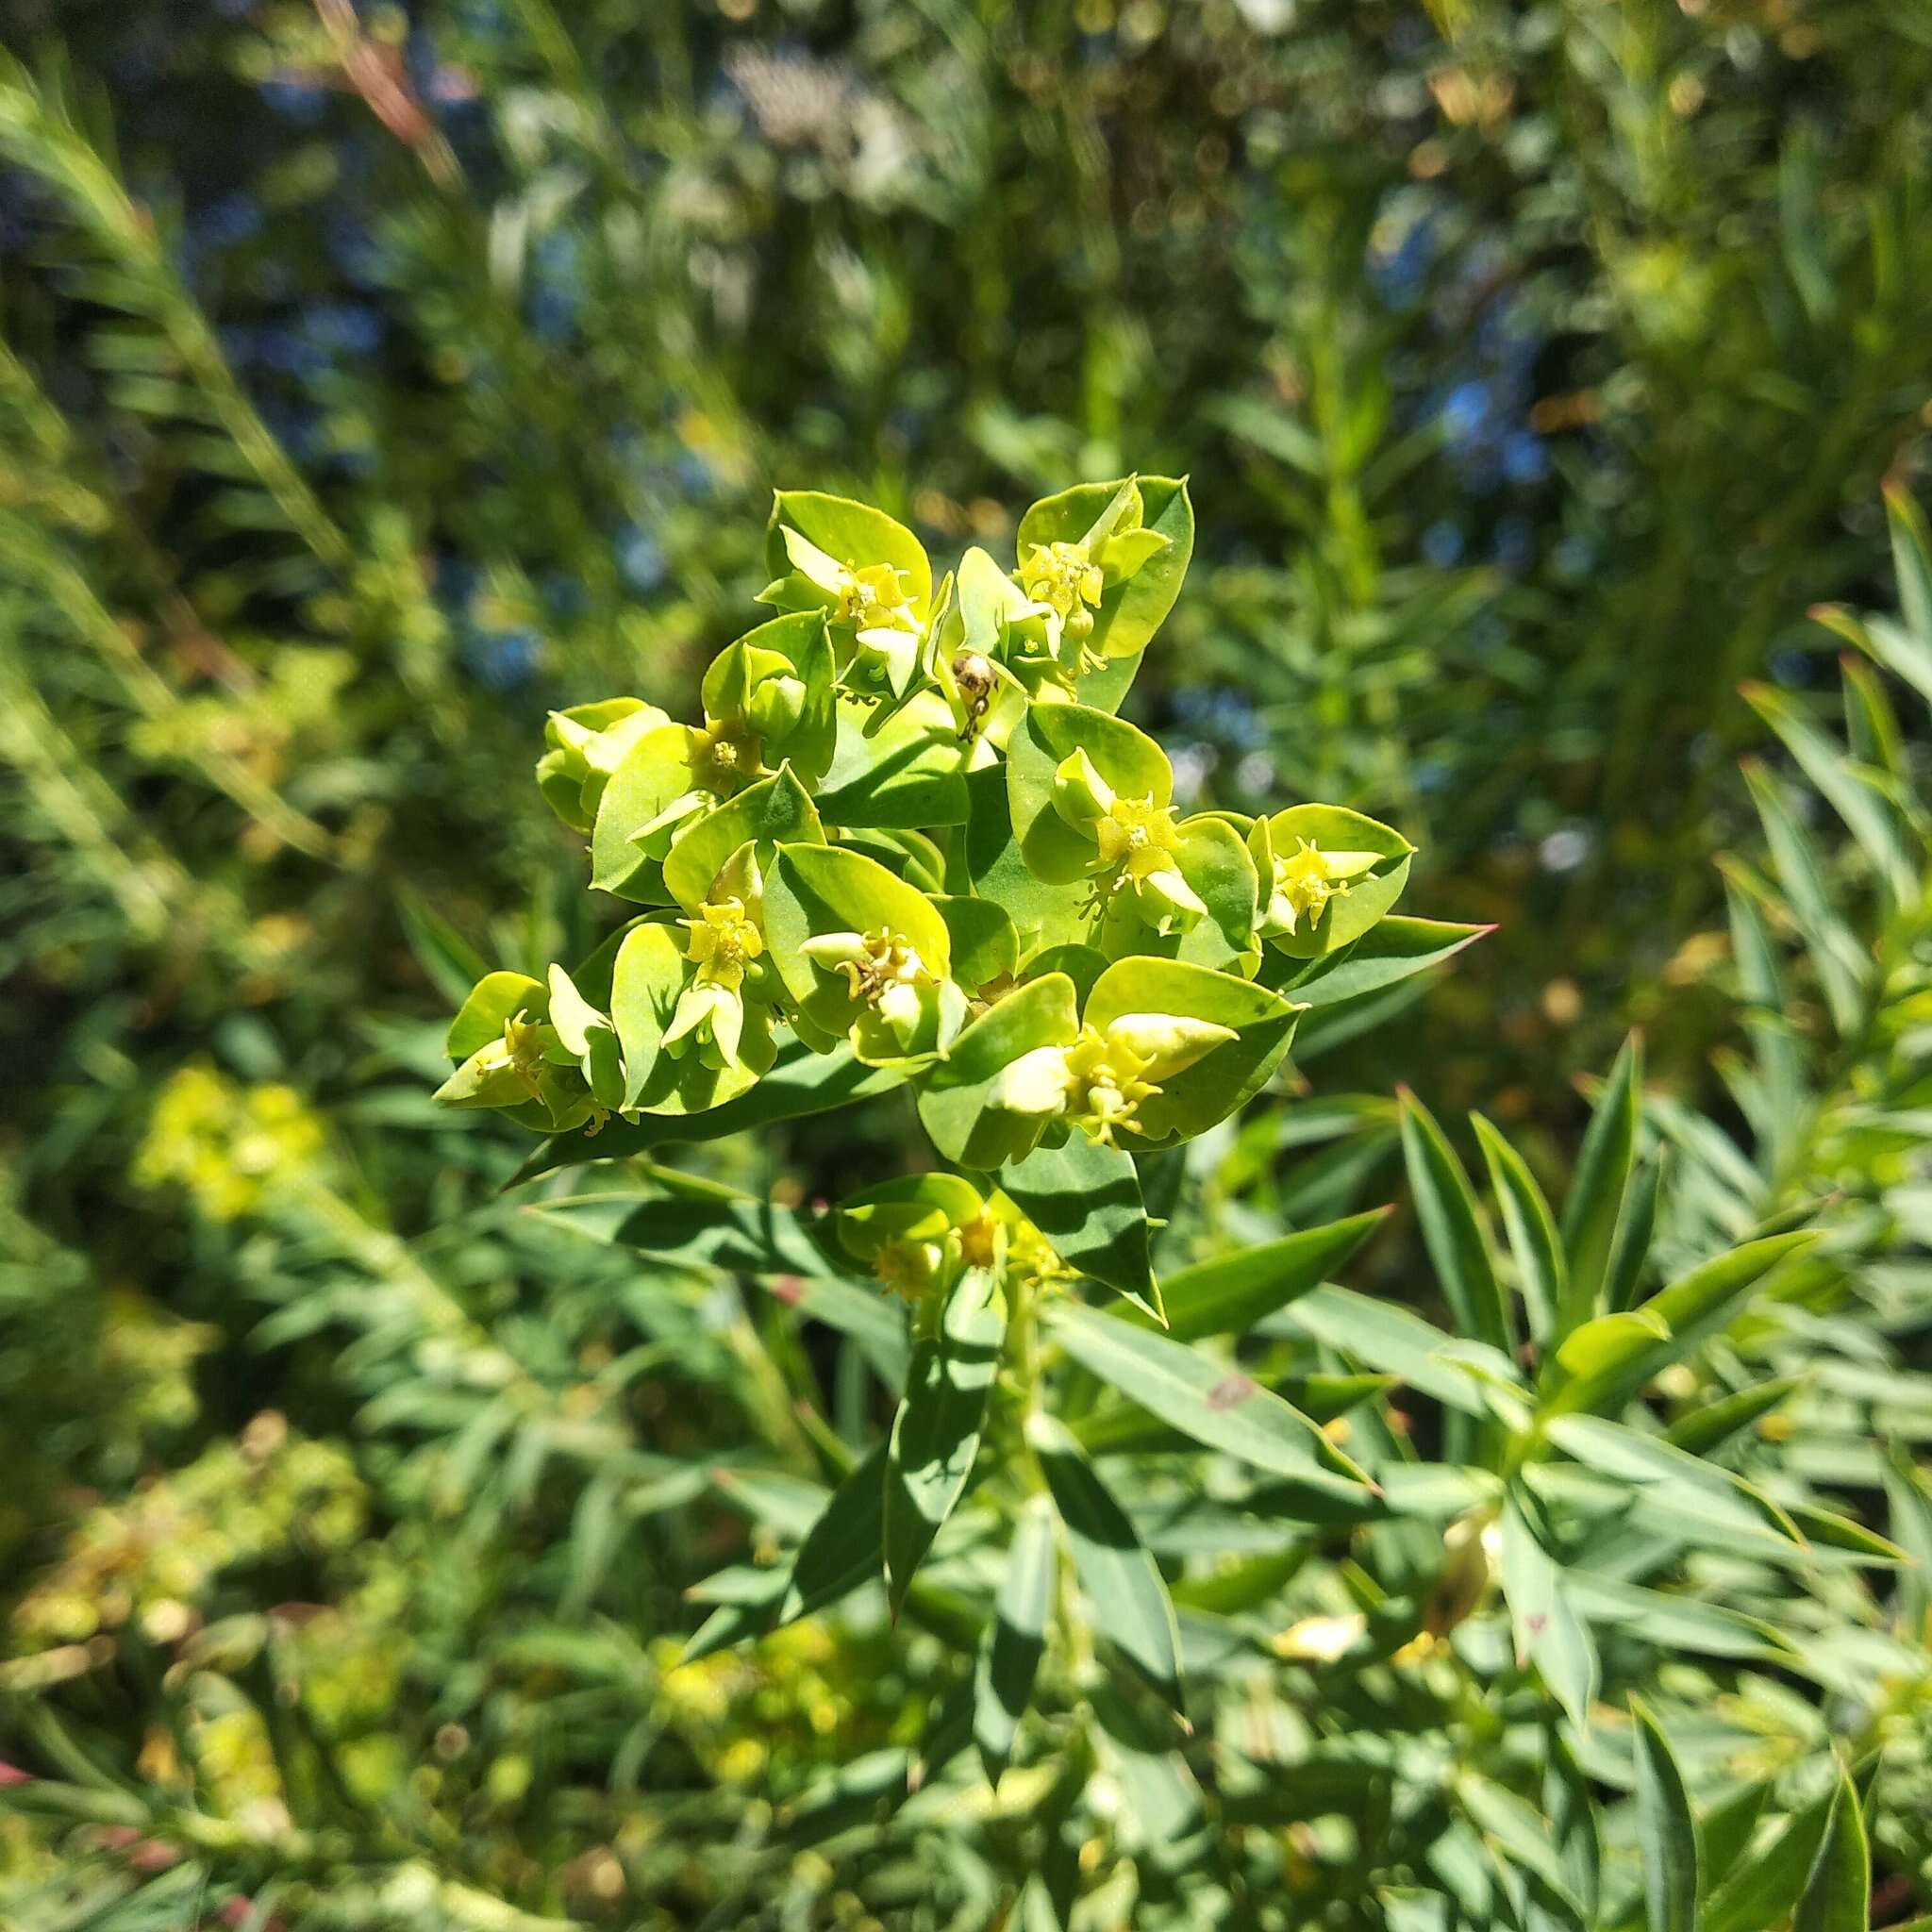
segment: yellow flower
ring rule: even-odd
[[[874,1274],[880,1282],[904,1298],[913,1301],[924,1297],[941,1276],[947,1259],[943,1242],[894,1239],[882,1244],[874,1257]]]
[[[1116,792],[1082,748],[1077,748],[1056,770],[1053,796],[1055,811],[1066,824],[1094,840],[1101,897],[1124,889],[1133,893],[1142,914],[1160,933],[1191,927],[1208,908],[1181,873],[1176,855],[1181,836],[1172,808],[1155,804],[1154,796],[1129,797]]]
[[[702,905],[697,916],[681,921],[689,934],[685,954],[696,964],[695,981],[737,991],[741,986],[748,964],[763,955],[764,938],[740,898],[730,897],[720,903]]]
[[[804,941],[801,950],[817,967],[844,975],[851,999],[872,1008],[900,1044],[908,1044],[921,1028],[930,992],[939,982],[909,941],[903,936],[882,929],[868,933],[842,932],[815,936]]]
[[[1346,894],[1351,880],[1372,869],[1378,855],[1363,851],[1323,851],[1307,839],[1298,837],[1294,853],[1274,856],[1269,901],[1260,929],[1264,935],[1297,932],[1299,921],[1305,918],[1312,928],[1332,899]]]
[[[1058,541],[1028,546],[1016,574],[1022,589],[1030,601],[1049,608],[1077,636],[1091,629],[1091,610],[1100,605],[1105,586],[1104,571],[1081,542]]]
[[[1024,1117],[1063,1117],[1097,1142],[1111,1145],[1117,1133],[1139,1131],[1141,1105],[1160,1091],[1160,1081],[1185,1070],[1218,1045],[1236,1037],[1231,1029],[1208,1021],[1163,1014],[1126,1014],[1110,1021],[1104,1031],[1088,1024],[1070,1047],[1041,1047],[1020,1056],[1001,1073],[991,1092],[991,1106]]]

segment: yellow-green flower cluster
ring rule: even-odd
[[[134,1177],[142,1187],[185,1187],[201,1211],[215,1220],[231,1220],[255,1211],[272,1191],[316,1170],[326,1145],[323,1124],[291,1088],[275,1082],[242,1086],[202,1062],[181,1068],[161,1087],[133,1166]]]
[[[1175,601],[1194,540],[1185,481],[1138,475],[1060,491],[1024,513],[1010,565],[976,548],[940,576],[914,533],[877,508],[817,492],[780,492],[768,539],[770,619],[721,651],[702,681],[702,720],[686,726],[639,697],[617,697],[554,714],[537,778],[560,819],[589,841],[592,889],[633,908],[633,918],[581,964],[489,974],[452,1027],[446,1103],[500,1110],[539,1132],[598,1131],[614,1117],[692,1116],[743,1102],[777,1069],[841,1055],[918,1090],[921,1115],[944,1154],[995,1165],[1076,1134],[1108,1148],[1163,1146],[1204,1131],[1264,1082],[1291,1041],[1299,963],[1358,942],[1400,893],[1410,850],[1398,834],[1349,811],[1308,805],[1253,821],[1186,809],[1159,743],[1116,715],[1140,658]],[[910,1280],[930,1271],[918,1242],[882,1264]]]

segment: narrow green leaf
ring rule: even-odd
[[[1803,1535],[1817,1548],[1844,1551],[1874,1565],[1907,1564],[1912,1560],[1906,1550],[1849,1517],[1798,1501],[1788,1506],[1789,1516]]]
[[[1661,1149],[1657,1158],[1634,1168],[1624,1190],[1604,1274],[1601,1301],[1606,1312],[1616,1313],[1634,1306],[1649,1262],[1665,1162]]]
[[[1772,1379],[1699,1407],[1681,1416],[1664,1432],[1663,1441],[1694,1456],[1707,1457],[1740,1431],[1750,1427],[1780,1405],[1803,1383],[1803,1376],[1793,1375]]]
[[[1882,879],[1894,903],[1908,901],[1916,886],[1914,870],[1894,807],[1834,742],[1807,721],[1800,705],[1791,696],[1768,686],[1752,682],[1741,688],[1743,697],[1778,736],[1809,780],[1841,820]]]
[[[1216,1335],[1239,1336],[1316,1285],[1349,1259],[1391,1211],[1380,1208],[1240,1250],[1191,1267],[1167,1277],[1160,1289],[1170,1335],[1188,1342]],[[1139,1324],[1152,1319],[1128,1306],[1117,1305],[1111,1311]]]
[[[1722,1889],[1755,1839],[1766,1806],[1775,1791],[1776,1777],[1766,1777],[1714,1804],[1699,1821],[1700,1859],[1707,1892],[1706,1918],[1707,1924]]]
[[[1534,1876],[1574,1912],[1581,1908],[1571,1890],[1567,1874],[1545,1820],[1537,1809],[1511,1790],[1474,1771],[1466,1771],[1457,1778],[1455,1790],[1468,1817],[1502,1857]]]
[[[985,1633],[974,1676],[974,1736],[991,1781],[996,1786],[1010,1756],[1016,1732],[1029,1703],[1044,1643],[1056,1569],[1054,1513],[1045,1497],[1036,1497],[1020,1512],[993,1614]]]
[[[1629,1484],[1641,1500],[1654,1506],[1686,1539],[1746,1541],[1764,1555],[1789,1557],[1804,1552],[1805,1541],[1788,1512],[1739,1476],[1624,1425],[1595,1416],[1563,1415],[1547,1422],[1547,1435],[1559,1448],[1597,1474]]]
[[[640,1250],[660,1264],[708,1266],[760,1276],[792,1274],[811,1277],[850,1277],[851,1267],[841,1265],[799,1214],[766,1201],[741,1197],[671,1196],[640,1201],[633,1195],[603,1194],[539,1204],[527,1210],[543,1220],[605,1241]]]
[[[993,1379],[1006,1324],[1006,1305],[991,1273],[974,1268],[962,1276],[948,1297],[938,1338],[921,1342],[914,1352],[905,1392],[891,1428],[886,1467],[883,1543],[889,1596],[896,1615],[916,1569],[964,1491],[976,1457],[987,1392]]]
[[[1901,483],[1894,480],[1887,482],[1884,491],[1902,622],[1925,653],[1925,661],[1932,665],[1932,533],[1921,509]],[[1932,700],[1932,677],[1919,685],[1922,694]]]
[[[1837,1786],[1786,1820],[1777,1837],[1759,1854],[1739,1864],[1709,1898],[1700,1932],[1766,1932],[1789,1920],[1820,1857],[1838,1801]]]
[[[634,1123],[613,1117],[593,1134],[584,1129],[550,1138],[527,1158],[511,1182],[512,1187],[564,1167],[626,1157],[662,1145],[708,1141],[834,1109],[889,1091],[904,1083],[904,1073],[861,1066],[843,1046],[829,1054],[814,1054],[794,1041],[782,1047],[776,1064],[746,1093],[715,1108],[689,1115],[643,1115]]]
[[[1475,1198],[1460,1163],[1432,1116],[1407,1088],[1401,1091],[1403,1145],[1410,1186],[1427,1252],[1460,1334],[1507,1352],[1513,1348],[1513,1324],[1494,1271]]]
[[[1778,952],[1763,915],[1733,868],[1722,867],[1742,1024],[1752,1048],[1753,1069],[1764,1098],[1753,1120],[1767,1174],[1780,1172],[1806,1120],[1806,1078],[1800,1041],[1789,1018],[1791,1003]]]
[[[1866,1932],[1871,1924],[1871,1857],[1859,1795],[1848,1773],[1841,1770],[1829,1823],[1821,1850],[1792,1920],[1792,1932]]]
[[[1069,1434],[1050,1418],[1037,1416],[1028,1423],[1028,1441],[1038,1457],[1068,1537],[1075,1573],[1096,1622],[1095,1633],[1114,1644],[1175,1711],[1182,1706],[1178,1633],[1174,1609],[1158,1568],[1136,1534],[1128,1519]]]
[[[1348,1496],[1369,1483],[1366,1475],[1331,1445],[1309,1419],[1244,1374],[1184,1343],[1115,1321],[1077,1303],[1067,1300],[1049,1306],[1047,1331],[1082,1366],[1185,1435],[1266,1471]]]
[[[1524,1299],[1531,1337],[1541,1342],[1552,1337],[1558,1310],[1566,1305],[1565,1265],[1554,1220],[1542,1192],[1518,1152],[1484,1116],[1471,1115],[1497,1197]]]
[[[1572,1600],[1563,1573],[1546,1548],[1540,1503],[1519,1487],[1510,1488],[1500,1521],[1500,1581],[1509,1613],[1518,1669],[1535,1665],[1553,1697],[1578,1729],[1587,1727],[1601,1675],[1595,1643]]]
[[[1407,1308],[1334,1285],[1323,1285],[1301,1295],[1283,1311],[1282,1320],[1291,1327],[1374,1370],[1393,1374],[1413,1388],[1470,1416],[1483,1418],[1491,1413],[1484,1392],[1485,1380],[1519,1383],[1513,1363],[1499,1351],[1483,1350],[1480,1344],[1461,1344]]]
[[[843,1480],[808,1533],[791,1564],[747,1575],[743,1592],[723,1604],[688,1641],[678,1660],[681,1666],[831,1605],[877,1577],[882,1558],[884,1445],[880,1443]]]
[[[1914,1562],[1897,1580],[1892,1613],[1893,1627],[1911,1641],[1932,1642],[1932,1489],[1906,1448],[1895,1442],[1888,1446],[1884,1477],[1889,1524]]]
[[[1264,959],[1260,977],[1299,1003],[1322,1009],[1382,991],[1446,961],[1495,929],[1491,926],[1460,924],[1393,915],[1384,918],[1350,945],[1307,962],[1269,948]]]
[[[1128,1400],[1104,1401],[1069,1424],[1077,1441],[1091,1457],[1191,1452],[1193,1440]],[[1269,1382],[1269,1390],[1320,1425],[1396,1385],[1395,1376],[1360,1374],[1349,1375],[1291,1376]]]
[[[1632,1032],[1617,1057],[1586,1132],[1563,1207],[1561,1229],[1569,1274],[1569,1303],[1559,1313],[1558,1335],[1565,1335],[1597,1310],[1622,1208],[1635,1158],[1641,1106],[1641,1047],[1640,1037]]]
[[[1791,1666],[1799,1662],[1790,1643],[1774,1625],[1715,1603],[1677,1591],[1658,1591],[1585,1571],[1571,1571],[1566,1578],[1571,1600],[1585,1620],[1612,1631],[1641,1629],[1646,1642],[1657,1648],[1717,1657],[1748,1658]]]
[[[1700,1869],[1697,1835],[1682,1774],[1662,1729],[1647,1707],[1634,1696],[1630,1701],[1634,1728],[1637,1816],[1647,1932],[1698,1932]]]
[[[1789,802],[1787,788],[1757,760],[1749,759],[1742,768],[1790,914],[1804,940],[1839,1032],[1844,1036],[1856,1026],[1862,1001],[1862,984],[1871,964],[1851,925],[1832,907],[1825,862],[1811,833],[1800,824]]]
[[[910,1354],[903,1306],[871,1289],[838,1280],[780,1276],[767,1282],[768,1291],[800,1318],[817,1321],[851,1338],[888,1389],[897,1394],[906,1385]]]
[[[1589,1410],[1613,1415],[1640,1387],[1728,1324],[1761,1281],[1789,1257],[1816,1243],[1817,1234],[1802,1230],[1746,1242],[1692,1270],[1633,1310],[1601,1316],[1575,1330],[1557,1353],[1556,1367],[1567,1379],[1556,1385],[1544,1407],[1549,1414]]]

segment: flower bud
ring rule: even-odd
[[[808,937],[801,943],[800,950],[812,964],[829,972],[850,965],[858,965],[867,958],[868,950],[864,936],[856,932],[835,932]]]
[[[1480,1506],[1454,1519],[1443,1533],[1443,1565],[1424,1609],[1424,1630],[1431,1636],[1443,1637],[1479,1608],[1492,1586],[1499,1566],[1501,1533],[1492,1507]]]
[[[753,686],[745,706],[746,724],[763,740],[781,742],[795,730],[803,715],[807,693],[804,681],[796,675],[785,674],[767,676]]]
[[[1124,1014],[1108,1023],[1105,1030],[1109,1045],[1124,1046],[1142,1063],[1145,1076],[1158,1081],[1178,1074],[1222,1044],[1238,1037],[1234,1030],[1215,1023],[1190,1017],[1152,1013]]]
[[[1010,1113],[1036,1118],[1055,1116],[1064,1109],[1075,1081],[1065,1049],[1047,1045],[1023,1054],[1004,1068],[992,1085],[989,1098],[990,1107]]]
[[[1112,812],[1117,795],[1095,766],[1084,748],[1076,748],[1057,769],[1053,785],[1053,803],[1058,815],[1073,829],[1085,830]]]
[[[688,987],[680,997],[671,1024],[663,1035],[663,1048],[675,1058],[682,1058],[694,1047],[704,1064],[719,1069],[739,1067],[739,1047],[744,1016],[741,999],[736,991],[715,982],[698,981]]]
[[[1208,908],[1176,867],[1169,866],[1133,877],[1133,888],[1143,913],[1162,934],[1173,928],[1188,930],[1207,914]]]
[[[547,749],[535,769],[540,791],[559,818],[575,831],[590,832],[608,777],[640,738],[670,722],[666,713],[635,698],[618,698],[551,712],[544,727]]]

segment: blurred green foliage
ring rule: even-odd
[[[434,1115],[442,1016],[481,970],[583,954],[602,936],[527,771],[548,709],[625,690],[688,712],[697,672],[749,609],[769,490],[805,482],[879,502],[941,549],[1010,545],[1002,509],[1074,475],[1187,472],[1207,541],[1133,705],[1204,805],[1322,795],[1390,819],[1423,847],[1410,904],[1501,923],[1399,1024],[1306,1035],[1295,1064],[1322,1091],[1224,1130],[1190,1160],[1172,1240],[1191,1257],[1396,1194],[1398,1074],[1446,1121],[1480,1105],[1560,1197],[1586,1118],[1570,1084],[1645,1025],[1651,1141],[1678,1150],[1657,1231],[1661,1276],[1829,1195],[1845,1264],[1664,1393],[1667,1417],[1786,1373],[1811,1377],[1755,1447],[1789,1481],[1880,1498],[1907,1546],[1920,1397],[1874,1423],[1876,1394],[1923,1357],[1923,722],[1837,675],[1814,600],[1902,611],[1848,640],[1924,691],[1881,623],[1925,635],[1928,590],[1892,577],[1880,483],[1923,495],[1932,331],[1932,15],[1923,0],[429,0],[409,9],[330,0],[11,0],[0,79],[0,1282],[1,1919],[38,1924],[942,1924],[934,1867],[896,1841],[867,1860],[835,1839],[908,1764],[960,1651],[958,1631],[805,1624],[760,1651],[668,1673],[694,1577],[786,1548],[874,1416],[861,1352],[711,1271],[645,1274],[500,1197],[524,1150]],[[1659,1712],[1690,1759],[1713,1871],[1751,1835],[1707,1798],[1707,1762],[1774,1768],[1833,1734],[1885,1741],[1874,1924],[1930,1910],[1925,1692],[1901,1663],[1924,1595],[1843,1585],[1833,1613],[1872,1632],[1856,1682],[1806,1698],[1667,1668]],[[1053,1789],[1002,1787],[944,1874],[950,1924],[998,1923],[1001,1874],[1039,1864],[1102,1925],[1133,1908]],[[1255,1896],[1334,1924],[1423,1924],[1349,1830],[1257,1807],[1221,1813]],[[704,1149],[707,1177],[799,1203],[904,1165],[906,1120],[885,1103],[841,1124]],[[1307,1745],[1307,1683],[1269,1670],[1228,1697],[1264,1770]],[[1499,1751],[1497,1712],[1371,1675],[1346,1707],[1366,1730],[1405,1703]],[[1358,1264],[1371,1283],[1440,1315],[1407,1214]],[[1874,774],[1900,826],[1831,829],[1836,760]],[[1277,1626],[1355,1613],[1328,1560],[1269,1610]],[[1512,1813],[1491,1761],[1474,1813],[1507,1842]]]

